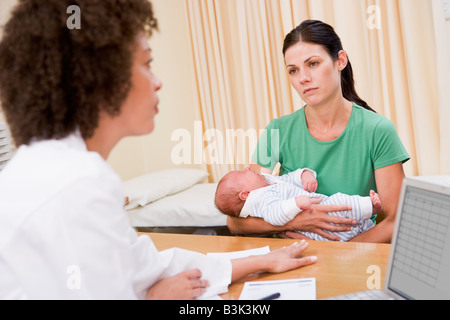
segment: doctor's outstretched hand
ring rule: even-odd
[[[232,282],[237,281],[250,274],[258,272],[280,273],[295,269],[315,263],[317,261],[317,257],[313,256],[301,257],[299,256],[308,248],[308,242],[302,240],[301,242],[292,244],[292,245],[273,251],[265,255],[255,256],[240,259],[232,260]]]

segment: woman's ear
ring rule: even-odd
[[[341,71],[345,69],[348,63],[348,57],[345,51],[343,50],[341,50],[340,52],[339,50],[337,62],[338,71]]]
[[[241,199],[239,200],[246,201],[248,197],[250,192],[248,191],[243,191],[239,193],[239,197]]]

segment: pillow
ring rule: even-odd
[[[223,214],[215,207],[214,200],[217,183],[200,183],[176,194],[165,197],[144,207],[140,207],[127,211],[130,222],[133,227],[221,227],[226,226],[227,217]]]
[[[135,208],[139,206],[143,206],[169,195],[171,195],[186,189],[208,177],[208,173],[202,170],[194,169],[170,169],[168,170],[160,171],[143,175],[124,182],[124,187],[125,195],[128,199],[128,203],[125,207],[127,210]]]

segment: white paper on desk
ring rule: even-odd
[[[246,282],[240,296],[239,300],[260,300],[275,293],[280,293],[280,297],[276,300],[316,300],[316,278],[300,278],[298,279],[264,281]]]
[[[270,252],[270,250],[269,245],[265,247],[259,248],[240,251],[228,252],[211,253],[207,253],[208,258],[209,257],[215,257],[225,259],[234,259],[243,258],[255,255],[262,255],[266,254]]]

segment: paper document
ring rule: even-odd
[[[270,281],[264,281],[246,282],[240,296],[239,300],[261,300],[270,297],[276,297],[277,300],[316,300],[316,278],[301,278],[299,279],[280,280]]]
[[[248,257],[254,255],[262,255],[266,254],[270,252],[270,248],[267,246],[261,248],[245,250],[241,251],[228,252],[212,253],[207,253],[208,258],[209,257],[214,257],[228,259],[235,259]]]

